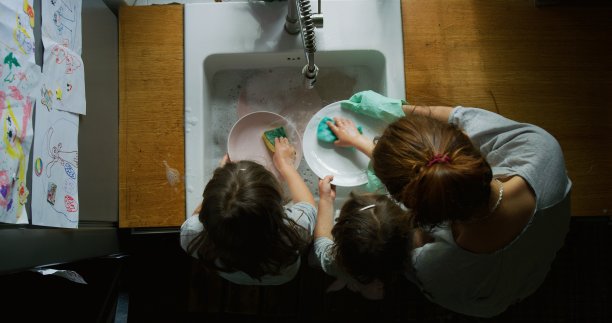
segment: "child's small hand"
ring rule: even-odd
[[[360,134],[355,124],[352,120],[349,119],[334,117],[335,124],[331,122],[327,122],[327,124],[338,139],[333,143],[337,146],[342,147],[359,147],[359,145],[368,140],[366,137]]]
[[[333,179],[333,175],[328,175],[324,177],[324,178],[319,180],[319,185],[318,183],[319,191],[319,195],[321,199],[326,199],[335,200],[336,194],[336,186],[330,183]]]
[[[281,138],[275,138],[275,152],[273,156],[273,161],[275,166],[281,173],[288,168],[292,168],[293,170],[296,156],[296,151],[293,145],[290,144],[287,138],[283,137]]]
[[[229,155],[226,153],[219,162],[219,167],[223,167],[228,162],[230,162]]]
[[[199,215],[200,211],[201,213],[202,207],[202,203],[200,203],[196,208],[193,213],[193,215]]]

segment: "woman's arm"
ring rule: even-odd
[[[275,138],[275,146],[276,150],[273,157],[273,161],[277,169],[288,185],[292,197],[292,201],[296,203],[301,202],[307,202],[314,206],[315,206],[314,197],[306,185],[303,179],[294,167],[295,153],[295,148],[289,143],[287,138]]]
[[[442,106],[427,106],[407,105],[403,105],[402,108],[406,116],[410,116],[411,114],[425,116],[438,120],[445,123],[449,123],[449,117],[454,107]]]
[[[317,219],[314,231],[314,238],[326,237],[333,240],[331,232],[333,227],[333,215],[334,209],[333,205],[335,198],[335,187],[331,183],[334,177],[329,175],[319,181],[319,195],[320,197],[319,202]]]

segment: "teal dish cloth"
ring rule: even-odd
[[[327,124],[328,121],[334,123],[332,124],[336,124],[332,118],[328,117],[324,117],[320,122],[318,125],[317,130],[317,139],[322,142],[331,143],[332,143],[339,139],[337,137],[330,128]],[[363,133],[361,125],[356,127],[360,134],[362,134]]]
[[[375,174],[372,167],[372,163],[370,162],[366,171],[366,173],[368,181],[365,188],[368,192],[380,194],[386,194],[387,192],[386,188],[382,182],[380,180]]]
[[[382,120],[388,123],[391,123],[399,118],[403,117],[405,115],[401,106],[408,103],[406,101],[398,99],[392,99],[370,90],[356,93],[350,99],[341,101],[341,108]]]
[[[355,93],[350,99],[341,101],[341,108],[371,117],[385,121],[387,123],[391,123],[405,115],[401,106],[408,103],[404,100],[389,98],[371,90]],[[365,189],[370,192],[383,194],[386,193],[386,188],[375,174],[370,161],[366,173],[368,181],[366,185]]]

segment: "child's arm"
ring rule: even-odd
[[[354,147],[366,155],[371,158],[374,147],[373,141],[365,135],[359,133],[356,126],[352,120],[343,118],[334,118],[335,124],[331,122],[326,123],[338,139],[333,143],[337,146],[342,147]]]
[[[335,187],[329,183],[333,180],[333,176],[329,175],[319,181],[319,195],[320,197],[319,202],[317,219],[314,231],[314,238],[326,237],[333,240],[331,232],[333,227],[333,215],[334,209],[333,205],[335,198]]]
[[[288,185],[292,198],[293,202],[297,203],[300,202],[307,202],[314,206],[315,206],[314,197],[306,185],[303,179],[294,167],[295,153],[295,148],[288,142],[288,138],[275,138],[275,148],[276,148],[273,159],[275,166]]]

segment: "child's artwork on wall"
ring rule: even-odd
[[[24,57],[33,64],[35,61],[34,53],[35,49],[35,42],[33,28],[35,25],[35,19],[33,7],[33,0],[13,0],[9,1],[0,1],[0,44],[4,47],[12,50]]]
[[[81,0],[42,0],[42,36],[44,48],[43,63],[43,75],[39,90],[39,101],[36,107],[35,137],[33,146],[32,199],[32,224],[38,225],[73,228],[78,228],[79,212],[78,185],[78,144],[79,114],[85,114],[85,93],[84,68],[81,56]]]
[[[82,4],[80,0],[42,0],[42,38],[44,47],[43,68],[47,81],[42,91],[46,98],[42,103],[50,109],[49,104],[54,104],[53,108],[59,110],[82,114],[86,114],[84,68],[81,56],[81,10]]]
[[[78,135],[79,119],[78,115],[69,112],[61,111],[53,108],[53,104],[47,106],[41,101],[48,100],[42,95],[37,105],[35,131],[36,135],[33,150],[32,195],[32,224],[37,225],[60,227],[77,228],[79,215],[78,184]],[[46,74],[42,83],[47,82]]]
[[[7,34],[6,25],[0,25],[0,77],[0,222],[11,223],[28,223],[28,218],[25,206],[29,193],[26,183],[26,178],[30,152],[33,137],[32,124],[32,114],[40,79],[41,75],[40,68],[34,64],[33,53],[23,54],[17,46],[11,46],[10,41],[6,42]]]
[[[84,70],[83,63],[80,56],[67,48],[53,43],[46,43],[53,45],[49,46],[45,45],[43,61],[43,71],[45,75],[45,83],[41,91],[41,95],[46,99],[41,102],[50,112],[52,104],[54,109],[66,111],[81,114],[86,114]]]
[[[42,0],[42,33],[43,43],[46,49],[52,46],[49,42],[55,43],[69,49],[73,52],[80,56],[82,52],[81,23],[81,12],[82,4],[81,0]]]

